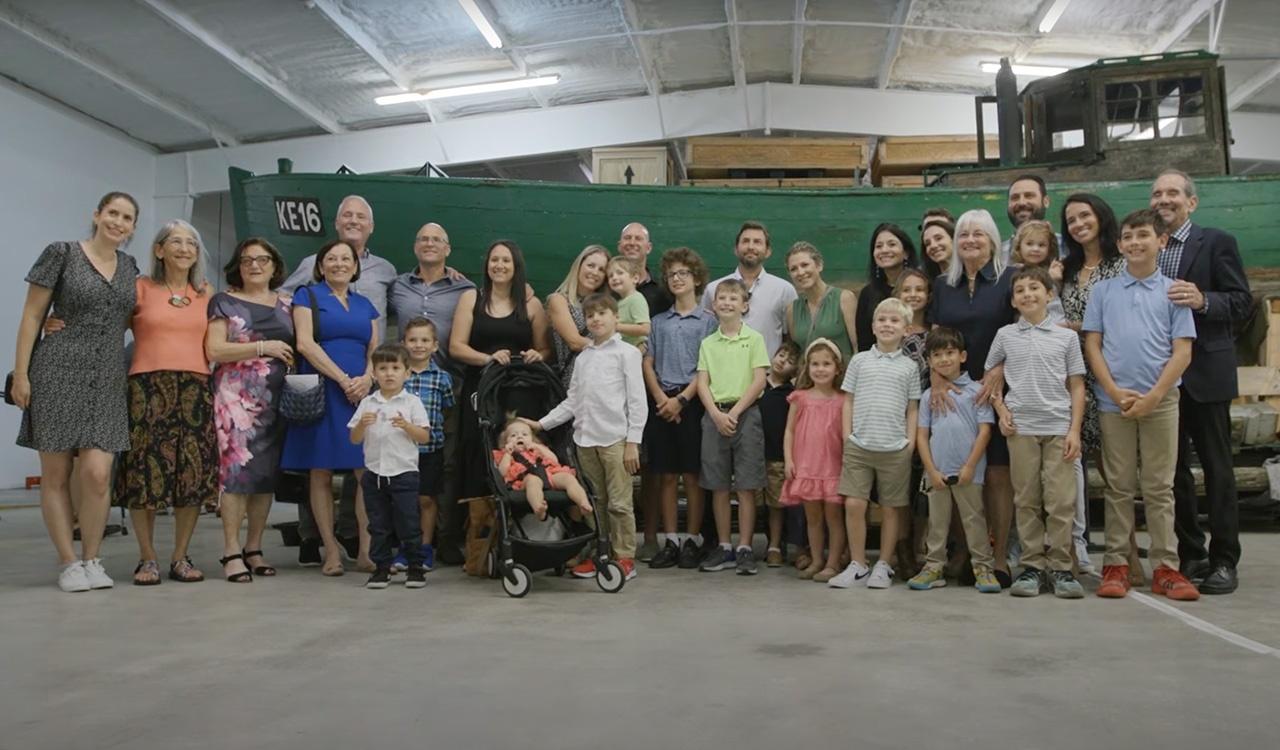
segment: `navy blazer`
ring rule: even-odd
[[[1208,308],[1204,314],[1193,313],[1197,335],[1193,347],[1191,363],[1182,378],[1182,387],[1191,398],[1202,403],[1229,401],[1238,395],[1237,363],[1233,333],[1233,323],[1247,318],[1254,303],[1235,238],[1226,232],[1193,224],[1184,247],[1176,278],[1195,284],[1207,298]]]

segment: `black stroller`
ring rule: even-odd
[[[525,530],[533,517],[524,492],[508,487],[492,458],[491,450],[508,417],[518,404],[528,409],[534,401],[540,412],[521,416],[541,416],[563,400],[566,394],[558,376],[544,363],[523,363],[517,356],[506,366],[489,365],[483,370],[475,396],[475,407],[484,444],[489,484],[493,491],[498,519],[497,536],[489,557],[491,575],[500,578],[507,595],[518,598],[525,596],[532,587],[532,573],[548,569],[562,575],[568,562],[593,543],[597,585],[606,592],[617,593],[625,583],[624,569],[613,557],[609,538],[596,532],[601,526],[599,506],[592,488],[580,471],[570,425],[561,426],[545,435],[547,445],[555,452],[563,464],[574,468],[592,503],[595,529],[570,517],[569,510],[574,507],[566,493],[548,488],[544,492],[548,507],[548,517],[563,525],[565,538],[553,541],[534,540]]]

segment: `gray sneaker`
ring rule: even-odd
[[[659,546],[656,541],[645,541],[639,548],[636,555],[637,560],[647,563],[653,560],[659,551]]]
[[[1045,588],[1045,574],[1035,568],[1026,568],[1014,581],[1010,588],[1010,595],[1017,597],[1037,597]]]
[[[735,556],[733,551],[720,546],[715,546],[708,554],[699,567],[699,570],[703,572],[714,572],[728,569],[734,567],[735,561]]]
[[[1053,592],[1056,598],[1071,599],[1079,599],[1084,597],[1084,589],[1069,570],[1053,571],[1049,574],[1052,582]]]
[[[757,574],[757,566],[753,551],[749,548],[745,547],[739,547],[736,552],[736,573],[739,575],[753,575]]]

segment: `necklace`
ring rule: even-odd
[[[1098,266],[1101,264],[1099,263],[1091,266],[1086,264],[1082,266],[1084,270],[1092,271],[1098,268]]]
[[[185,294],[186,288],[183,289],[183,295],[173,291],[166,282],[165,284],[166,288],[170,293],[170,297],[168,303],[172,306],[180,308],[188,306],[191,304],[191,298]]]

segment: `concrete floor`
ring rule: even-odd
[[[215,519],[202,517],[192,555],[213,580],[141,589],[127,584],[137,554],[133,537],[108,539],[108,570],[120,584],[116,590],[67,595],[56,590],[52,555],[37,509],[0,510],[0,750],[23,748],[319,748],[401,746],[436,748],[754,748],[854,746],[860,748],[1273,748],[1280,733],[1280,583],[1280,534],[1247,533],[1240,593],[1176,607],[1218,632],[1207,632],[1138,600],[1018,600],[961,589],[840,592],[794,580],[791,569],[765,570],[755,578],[646,569],[618,595],[602,594],[593,582],[538,577],[528,598],[512,601],[494,581],[465,578],[456,567],[432,572],[426,590],[365,591],[361,574],[330,580],[297,565],[274,533],[266,548],[282,575],[239,587],[216,579],[220,533]],[[171,522],[160,519],[160,539],[170,539]]]

